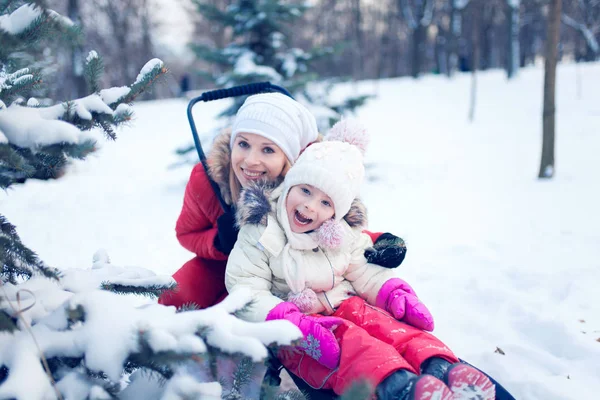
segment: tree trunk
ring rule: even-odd
[[[361,4],[361,0],[352,0],[352,22],[354,34],[353,59],[352,75],[354,79],[361,79],[364,75],[364,65],[365,61],[362,56],[363,48],[363,37],[361,23],[362,25]]]
[[[456,6],[454,0],[451,0],[450,22],[449,33],[449,38],[448,65],[448,77],[452,76],[458,69],[458,43],[462,26],[461,28],[462,23],[460,10]]]
[[[427,27],[423,26],[420,22],[417,26],[412,32],[411,63],[411,76],[417,79],[421,71],[423,56],[423,51],[424,43],[426,39],[426,31]]]
[[[474,120],[476,103],[477,87],[477,70],[479,69],[481,48],[480,41],[481,30],[480,27],[482,14],[481,11],[482,4],[481,3],[482,0],[477,0],[472,2],[473,10],[472,44],[473,48],[471,71],[472,71],[471,99],[469,113],[469,119],[471,122]]]
[[[553,178],[555,170],[555,108],[556,68],[557,64],[561,14],[562,10],[562,0],[551,0],[548,17],[548,25],[546,47],[544,86],[543,113],[543,139],[541,160],[538,178]]]
[[[507,77],[510,79],[516,75],[520,64],[520,44],[519,40],[520,18],[520,8],[518,2],[515,7],[508,5],[508,16],[507,21],[509,25],[508,34],[509,32],[509,43],[507,47],[508,51],[507,64]]]
[[[73,84],[72,89],[71,98],[79,98],[84,97],[87,93],[87,87],[84,75],[84,58],[82,44],[79,42],[74,44],[71,50],[71,71]],[[68,0],[68,17],[77,25],[81,26],[81,14],[78,0]]]

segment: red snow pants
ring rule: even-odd
[[[341,360],[339,366],[334,370],[329,369],[307,355],[303,352],[282,350],[277,356],[285,367],[312,387],[318,389],[331,389],[337,394],[342,394],[356,380],[365,380],[375,387],[396,370],[405,369],[420,375],[420,365],[430,357],[440,357],[452,363],[459,361],[449,348],[433,335],[396,320],[390,314],[367,303],[360,297],[355,296],[343,302],[333,315],[343,319],[344,323],[333,330],[341,349]]]
[[[176,291],[168,291],[161,295],[158,301],[160,304],[180,307],[185,304],[194,303],[202,309],[212,306],[220,302],[228,295],[225,286],[225,278],[226,260],[220,260],[204,259],[195,257],[182,266],[173,276],[178,285]]]

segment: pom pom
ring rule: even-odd
[[[327,141],[342,141],[358,147],[363,154],[365,153],[369,142],[369,136],[364,126],[359,121],[351,119],[343,119],[335,124],[326,135],[324,139]]]
[[[316,293],[310,288],[305,288],[302,292],[298,293],[289,293],[288,297],[288,301],[296,305],[301,311],[305,313],[310,311],[316,306],[318,301]]]
[[[338,248],[342,245],[343,239],[343,227],[340,222],[331,219],[324,222],[321,226],[317,231],[317,236],[319,245],[330,249],[334,249]]]

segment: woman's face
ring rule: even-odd
[[[281,175],[287,163],[287,158],[281,149],[271,141],[257,134],[247,133],[238,133],[235,139],[231,153],[231,161],[235,176],[239,181],[242,187],[246,187],[251,181],[263,180],[274,181]]]
[[[302,184],[291,187],[286,200],[286,211],[292,233],[305,233],[317,229],[326,221],[334,216],[334,206],[330,197],[320,190],[310,185]]]

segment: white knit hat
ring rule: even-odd
[[[248,97],[235,116],[230,143],[232,148],[238,133],[251,133],[260,135],[274,142],[284,153],[292,164],[296,161],[301,151],[309,144],[317,139],[318,131],[315,117],[302,105],[288,96],[280,93],[264,93]]]
[[[309,184],[321,190],[329,196],[333,202],[336,222],[341,220],[348,212],[354,199],[358,197],[365,172],[363,162],[363,155],[368,139],[365,128],[355,120],[342,120],[333,126],[323,142],[314,144],[308,147],[300,156],[293,167],[287,173],[284,182],[283,193],[286,197],[291,187],[301,184]]]

